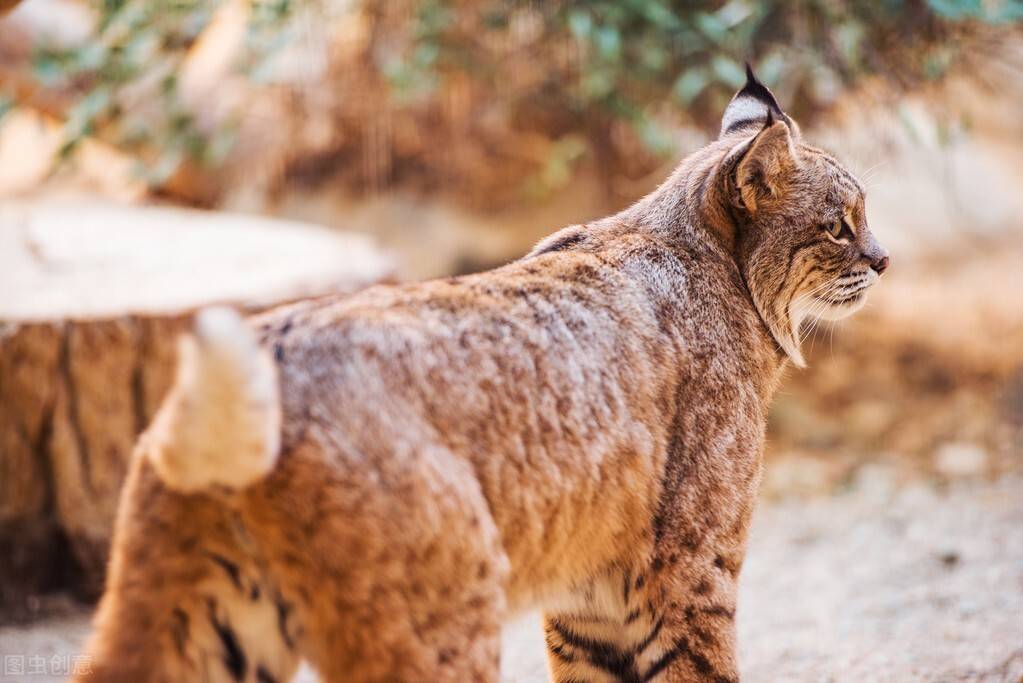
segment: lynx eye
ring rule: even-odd
[[[835,241],[843,239],[851,240],[854,235],[844,219],[840,219],[821,226],[824,231]]]

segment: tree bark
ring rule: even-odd
[[[0,213],[0,617],[17,618],[30,610],[33,594],[68,587],[84,598],[94,598],[101,591],[112,524],[120,488],[137,435],[151,420],[170,384],[174,370],[177,336],[187,328],[192,312],[209,302],[231,303],[252,310],[310,295],[353,290],[391,276],[391,262],[363,239],[281,222],[195,212],[84,207],[51,208],[7,205]],[[147,262],[134,288],[123,284],[133,276],[110,272],[130,268],[131,260]],[[179,280],[180,290],[169,295],[162,289]],[[153,311],[142,304],[152,294]],[[95,247],[105,241],[110,251]],[[207,249],[219,250],[213,259]]]

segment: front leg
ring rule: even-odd
[[[736,657],[735,613],[737,578],[742,556],[738,537],[727,543],[720,539],[693,547],[691,542],[669,544],[665,535],[654,554],[639,570],[614,570],[582,587],[568,601],[545,613],[545,635],[552,680],[558,683],[644,682],[649,681],[735,683],[739,678]]]
[[[643,671],[642,681],[735,683],[740,679],[736,651],[736,627],[735,620],[739,572],[744,558],[746,533],[751,509],[750,505],[725,506],[725,512],[716,518],[707,508],[697,508],[685,516],[667,515],[657,533],[654,553],[646,571],[637,577],[636,584],[647,587],[650,607],[664,620],[657,642],[658,653]]]
[[[660,607],[664,623],[658,643],[659,653],[644,671],[643,681],[697,682],[736,683],[739,679],[736,652],[735,606],[736,588],[734,581],[715,575],[728,570],[716,567],[696,573],[686,573],[671,575],[667,572],[655,575],[650,579],[657,587],[658,599],[652,602]]]

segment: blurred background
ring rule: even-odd
[[[134,438],[157,408],[173,369],[173,340],[198,305],[225,301],[255,310],[287,300],[369,285],[478,271],[513,260],[554,229],[618,211],[657,185],[683,157],[711,139],[748,59],[811,141],[836,153],[868,186],[868,219],[894,264],[864,310],[847,323],[817,326],[805,341],[810,369],[789,372],[771,415],[765,480],[742,584],[739,623],[743,674],[751,681],[1023,681],[1023,45],[1023,3],[1018,0],[731,1],[290,0],[0,0],[0,338],[0,679],[57,680],[71,671],[102,581],[116,499]],[[537,616],[524,615],[506,634],[505,680],[525,683],[546,680]]]

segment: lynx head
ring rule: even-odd
[[[806,366],[800,351],[800,326],[806,319],[837,319],[849,315],[863,305],[866,293],[888,266],[888,255],[869,230],[864,209],[864,189],[860,182],[832,156],[803,142],[798,126],[783,112],[773,94],[759,82],[747,66],[747,84],[733,97],[722,118],[721,139],[735,142],[726,159],[725,192],[737,225],[736,248],[739,264],[758,311],[779,345],[798,367]]]

